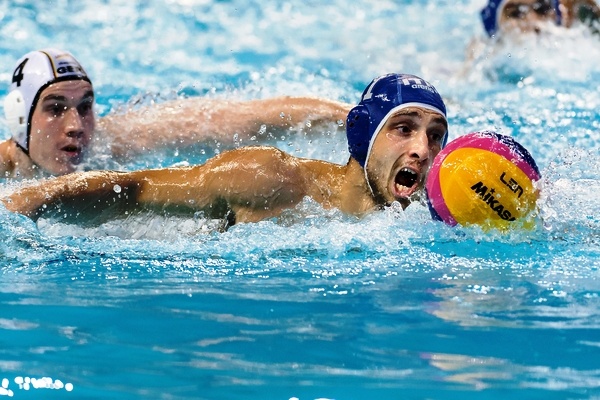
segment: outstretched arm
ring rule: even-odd
[[[125,156],[167,146],[174,147],[186,147],[199,142],[219,141],[225,144],[234,143],[234,135],[245,144],[258,144],[251,138],[267,139],[273,135],[277,135],[290,127],[303,126],[306,132],[322,129],[327,124],[340,130],[344,129],[347,114],[351,107],[347,104],[321,98],[303,97],[275,97],[277,98],[245,101],[237,101],[221,99],[191,98],[170,101],[120,115],[109,115],[98,120],[98,130],[101,135],[106,135],[112,143],[112,153],[118,156]]]
[[[20,190],[1,200],[8,210],[23,214],[35,220],[45,213],[59,213],[67,219],[87,222],[97,218],[101,220],[139,209],[158,209],[172,213],[190,213],[196,211],[205,211],[208,217],[223,218],[233,212],[238,221],[255,221],[277,215],[285,208],[294,207],[307,193],[306,180],[296,159],[274,148],[268,147],[246,147],[223,153],[200,166],[181,168],[170,168],[129,172],[96,171],[70,174],[50,179]]]

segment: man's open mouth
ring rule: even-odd
[[[64,146],[61,150],[66,152],[73,153],[78,153],[81,151],[80,147],[79,147],[75,145],[66,145],[68,146]]]
[[[397,198],[407,198],[411,196],[415,190],[419,179],[419,174],[413,170],[409,168],[403,168],[395,175],[394,196]]]
[[[410,188],[416,183],[418,178],[418,174],[412,170],[408,168],[403,168],[397,174],[394,182],[398,185]]]
[[[61,150],[67,158],[68,159],[64,161],[66,161],[72,164],[78,164],[82,162],[83,156],[83,152],[82,147],[75,145],[67,145],[61,148]]]

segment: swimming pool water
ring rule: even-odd
[[[0,3],[0,81],[0,96],[5,95],[14,61],[28,50],[50,46],[68,49],[78,57],[94,80],[100,115],[125,107],[184,96],[248,99],[285,95],[314,95],[355,103],[365,85],[378,74],[393,71],[415,73],[433,82],[447,101],[452,138],[475,130],[492,129],[513,136],[533,154],[543,175],[539,225],[533,232],[485,233],[473,228],[450,228],[431,220],[426,206],[414,203],[405,212],[394,208],[357,220],[307,201],[281,218],[237,226],[218,234],[219,221],[145,214],[92,227],[70,225],[52,219],[34,223],[0,208],[0,396],[19,398],[126,399],[503,399],[507,397],[539,399],[600,399],[600,114],[600,54],[597,40],[579,28],[547,40],[533,38],[481,54],[465,69],[465,51],[472,37],[483,35],[477,14],[482,0],[430,1],[281,2],[192,0],[136,1],[105,0],[32,2],[11,0]],[[311,137],[292,131],[270,142],[293,154],[344,163],[348,156],[344,138],[328,132]],[[201,162],[223,148],[249,144],[234,140],[217,146],[201,145],[186,151],[165,150],[121,165],[106,159],[92,160],[92,166],[126,169]],[[2,182],[4,194],[19,183]]]

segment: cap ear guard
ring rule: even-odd
[[[369,147],[369,137],[370,116],[369,109],[364,105],[359,104],[350,110],[347,119],[347,125],[346,123],[348,146],[351,156],[358,161],[360,165],[364,167]]]
[[[22,93],[18,90],[13,90],[5,97],[4,104],[5,117],[9,128],[14,139],[22,148],[26,149],[28,148],[27,137],[27,128],[26,105]]]

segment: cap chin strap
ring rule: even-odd
[[[27,120],[26,115],[26,105],[22,93],[18,90],[12,90],[6,97],[4,101],[4,108],[6,121],[12,135],[12,137],[19,147],[28,154]]]

